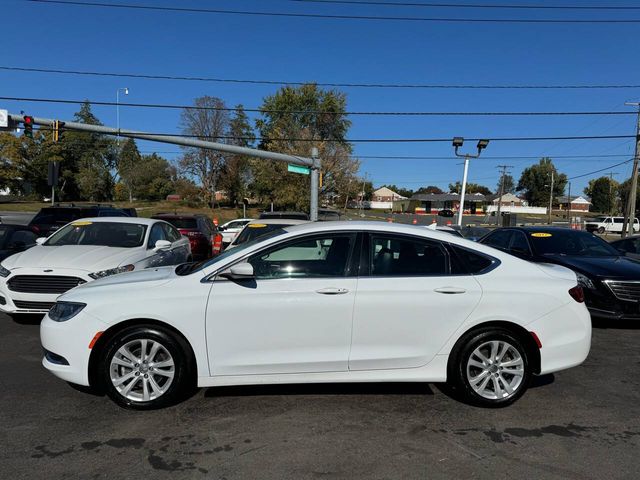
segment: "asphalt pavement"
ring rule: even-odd
[[[595,329],[591,354],[583,366],[537,379],[534,387],[517,403],[505,409],[489,410],[467,406],[448,397],[436,384],[380,384],[273,386],[203,389],[179,406],[159,411],[139,412],[122,410],[105,397],[90,395],[58,380],[42,368],[37,324],[19,324],[0,314],[0,426],[0,479],[80,478],[229,479],[444,479],[448,478],[537,479],[632,479],[640,477],[638,458],[640,443],[640,326]]]

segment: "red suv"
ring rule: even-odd
[[[163,220],[171,224],[178,229],[181,234],[189,239],[191,248],[192,255],[194,260],[203,260],[219,254],[222,250],[222,235],[214,224],[207,216],[199,214],[158,214],[151,217],[155,219]]]

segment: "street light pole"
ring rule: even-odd
[[[464,204],[468,172],[469,160],[471,158],[477,158],[481,155],[482,150],[486,148],[490,141],[486,139],[479,140],[477,146],[477,154],[460,154],[458,151],[464,142],[464,138],[460,137],[454,137],[452,143],[454,148],[454,152],[457,157],[461,157],[465,159],[464,164],[463,181],[462,181],[460,201],[457,224],[462,227],[462,221],[464,210]]]
[[[550,226],[552,222],[551,218],[552,214],[553,188],[554,190],[554,170],[551,170],[550,194],[549,201],[548,222]]]
[[[121,87],[116,90],[116,125],[117,130],[119,131],[120,127],[119,114],[119,96],[121,90],[124,94],[127,95],[129,94],[129,91],[127,87]],[[118,144],[119,142],[119,132],[118,134]]]

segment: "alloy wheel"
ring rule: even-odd
[[[513,396],[521,385],[524,377],[524,361],[520,352],[508,342],[500,340],[493,340],[481,344],[469,356],[466,369],[467,380],[472,389],[481,397],[492,400],[504,399]]]
[[[143,338],[130,341],[120,347],[113,356],[110,361],[109,373],[112,384],[118,393],[129,400],[136,402],[145,402],[156,400],[168,391],[173,381],[175,373],[175,362],[167,348],[157,341]]]

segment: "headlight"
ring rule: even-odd
[[[57,322],[62,322],[66,321],[70,319],[79,313],[87,304],[82,303],[70,302],[65,302],[63,301],[55,303],[48,313],[50,319]]]
[[[7,277],[10,275],[11,271],[5,268],[1,265],[0,266],[0,276],[3,277]]]
[[[134,270],[134,265],[130,264],[123,266],[114,268],[100,271],[89,274],[90,278],[97,279],[102,278],[116,274],[122,273]]]
[[[578,285],[582,286],[584,288],[591,289],[595,289],[595,286],[591,279],[584,275],[580,273],[576,272],[577,279]]]

